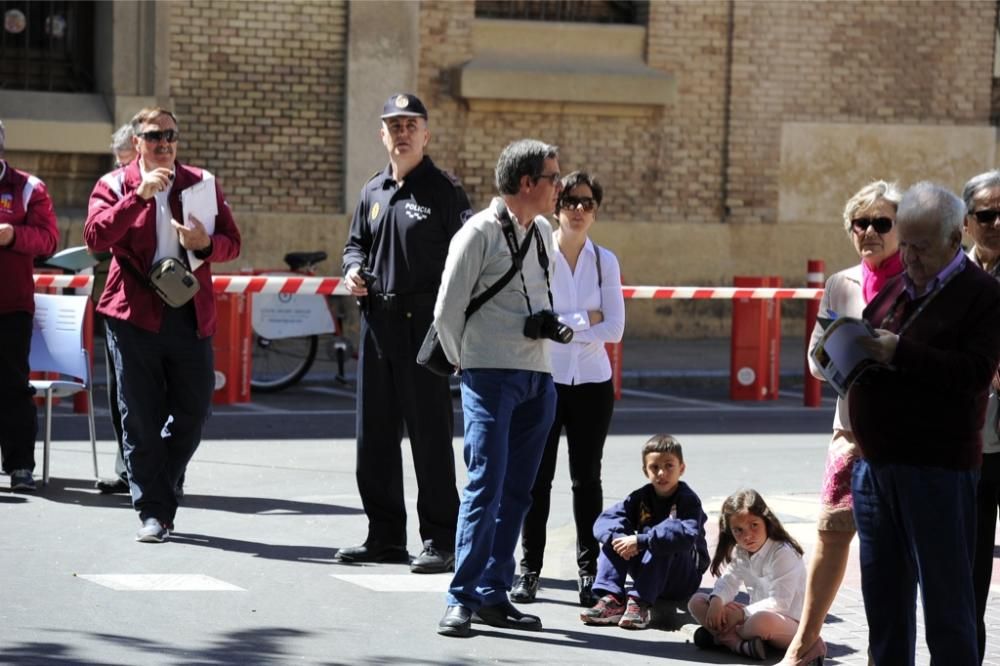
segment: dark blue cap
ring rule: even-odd
[[[427,111],[422,102],[415,95],[404,93],[391,95],[384,105],[381,119],[398,116],[406,116],[428,118]]]

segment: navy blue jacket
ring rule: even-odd
[[[602,512],[595,522],[593,535],[604,545],[618,537],[637,534],[639,550],[644,553],[643,562],[650,556],[656,557],[691,551],[695,555],[698,571],[702,573],[707,570],[710,562],[705,530],[707,518],[699,498],[683,480],[673,495],[663,498],[657,496],[651,483],[631,492],[625,499]]]

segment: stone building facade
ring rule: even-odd
[[[323,249],[338,258],[357,190],[385,158],[377,136],[379,108],[388,94],[404,89],[416,92],[431,109],[432,157],[463,180],[475,205],[485,205],[493,192],[492,169],[500,149],[512,139],[530,136],[560,145],[562,170],[588,169],[603,180],[607,198],[593,236],[618,254],[631,284],[729,285],[735,275],[780,275],[788,285],[804,284],[806,259],[825,259],[829,273],[857,260],[840,224],[841,205],[855,190],[872,178],[897,179],[902,185],[929,178],[958,189],[969,176],[997,165],[997,144],[993,109],[997,3],[978,0],[827,0],[815,3],[774,0],[650,0],[640,26],[477,18],[476,0],[459,0],[261,3],[232,0],[97,3],[97,85],[92,94],[0,92],[0,115],[8,125],[8,158],[53,184],[63,225],[81,217],[88,186],[107,165],[105,137],[144,103],[171,105],[181,117],[182,157],[217,173],[246,235],[246,252],[231,268],[276,265],[287,249]],[[630,302],[628,335],[725,335],[730,328],[727,303]],[[787,332],[800,330],[801,303],[784,305]]]

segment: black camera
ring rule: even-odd
[[[547,310],[535,313],[526,318],[523,333],[529,339],[549,339],[564,344],[571,342],[573,338],[573,332],[571,328],[560,322],[554,312]]]
[[[361,267],[358,272],[358,276],[364,281],[365,285],[368,290],[372,290],[374,287],[377,280],[377,276],[373,273],[368,271]]]

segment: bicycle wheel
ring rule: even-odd
[[[310,336],[276,339],[265,338],[253,333],[251,388],[261,392],[277,392],[294,385],[306,374],[314,362],[318,345],[318,336],[314,335]]]

